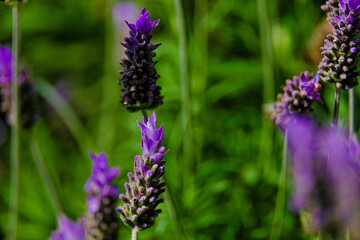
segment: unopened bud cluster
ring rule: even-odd
[[[349,89],[359,84],[357,78],[360,74],[360,73],[357,69],[357,64],[359,61],[359,47],[360,41],[357,37],[360,31],[360,23],[359,18],[360,14],[359,7],[359,3],[355,4],[342,0],[339,1],[335,0],[331,0],[326,2],[322,7],[323,10],[328,12],[328,16],[327,20],[334,26],[333,33],[328,35],[324,45],[321,50],[323,58],[319,65],[319,69],[318,73],[323,81],[333,83],[337,83],[337,87],[344,89]]]

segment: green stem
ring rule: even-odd
[[[132,228],[132,233],[131,240],[138,240],[138,235],[139,231],[137,227],[133,227],[135,228]]]
[[[333,126],[337,127],[338,123],[339,113],[340,97],[341,92],[341,88],[337,86],[337,83],[335,86],[334,107],[333,118]]]
[[[355,126],[355,95],[354,88],[351,88],[349,91],[349,133],[351,136],[354,132]]]
[[[31,150],[34,162],[44,183],[47,188],[48,193],[56,215],[58,215],[62,212],[61,209],[61,205],[58,197],[52,180],[48,172],[46,167],[41,153],[39,147],[38,143],[32,132],[31,132],[29,136],[30,140]]]
[[[276,240],[280,239],[282,230],[283,224],[284,211],[286,203],[286,190],[288,179],[288,175],[287,173],[289,157],[288,154],[288,133],[286,130],[284,138],[283,154],[282,161],[282,166],[279,183],[278,191],[276,200],[276,204],[273,222],[271,233],[270,240]]]
[[[145,109],[141,109],[141,112],[143,116],[147,121],[148,117],[147,113]]]
[[[11,139],[11,186],[10,209],[10,213],[9,218],[8,225],[7,240],[15,240],[17,237],[18,209],[19,201],[19,172],[20,150],[20,130],[19,103],[18,68],[20,46],[20,10],[19,5],[17,2],[13,7],[13,25],[12,48],[13,56],[12,68],[11,97],[11,112],[12,118]]]

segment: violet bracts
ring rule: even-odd
[[[53,232],[50,238],[52,240],[86,240],[85,233],[85,225],[83,219],[82,219],[77,223],[72,222],[72,221],[65,216],[60,216],[58,219],[58,226],[59,224],[58,230]]]
[[[158,129],[156,126],[156,116],[154,111],[152,115],[147,121],[144,117],[143,122],[144,123],[138,122],[142,135],[142,142],[143,156],[139,155],[135,157],[134,170],[134,174],[128,172],[129,183],[125,183],[126,194],[120,194],[119,198],[123,201],[123,205],[117,208],[120,213],[121,218],[125,224],[132,228],[137,228],[138,231],[145,230],[153,225],[158,214],[161,213],[161,209],[157,209],[158,204],[162,203],[164,199],[160,199],[160,194],[165,191],[165,182],[161,182],[161,178],[165,172],[164,163],[163,159],[167,153],[162,145],[164,134],[163,125]]]
[[[162,97],[160,94],[161,87],[156,84],[157,79],[160,77],[155,68],[157,61],[153,61],[153,59],[157,54],[153,51],[162,44],[153,45],[150,41],[152,37],[151,32],[158,24],[160,20],[157,20],[151,23],[150,14],[143,8],[136,24],[126,23],[130,29],[130,37],[125,38],[125,43],[121,43],[125,48],[125,53],[127,57],[122,59],[121,64],[124,68],[121,72],[121,78],[118,83],[122,85],[122,90],[121,101],[125,108],[130,111],[138,111],[136,110],[155,108],[162,104],[163,95]]]
[[[322,129],[318,129],[310,119],[298,118],[292,118],[291,122],[287,125],[289,141],[289,145],[292,155],[293,176],[294,192],[291,204],[292,209],[297,212],[305,210],[312,213],[312,225],[323,232],[331,235],[334,237],[339,237],[344,235],[347,228],[359,224],[357,218],[360,208],[360,146],[357,139],[350,137],[334,127]]]
[[[321,85],[319,84],[320,76],[318,75],[310,74],[309,72],[305,71],[298,76],[294,76],[292,81],[291,79],[286,80],[286,86],[283,87],[284,93],[278,94],[277,99],[278,101],[274,104],[274,108],[271,117],[279,127],[285,125],[290,116],[294,114],[299,114],[308,113],[313,111],[312,104],[316,101],[321,101],[320,96]]]
[[[319,69],[318,74],[320,74],[321,78],[324,82],[337,83],[337,88],[348,89],[358,85],[358,81],[357,78],[360,73],[357,68],[357,64],[359,61],[359,47],[360,41],[357,37],[360,31],[360,2],[356,0],[329,0],[322,7],[323,11],[327,11],[328,16],[327,20],[333,25],[333,33],[328,35],[324,45],[321,49],[323,58],[319,65]]]
[[[90,152],[90,156],[93,162],[92,174],[85,185],[85,189],[88,193],[88,199],[87,203],[88,209],[88,213],[86,217],[86,230],[88,239],[107,240],[117,239],[119,226],[117,214],[115,209],[119,193],[118,187],[114,186],[113,181],[120,174],[120,170],[116,168],[109,168],[106,155],[102,153],[98,156]]]

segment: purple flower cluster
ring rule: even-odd
[[[88,209],[88,214],[86,217],[86,231],[89,239],[106,240],[117,239],[118,231],[118,217],[115,209],[119,193],[118,187],[114,186],[112,182],[120,174],[120,170],[117,168],[109,168],[106,155],[102,153],[98,156],[90,152],[90,156],[93,162],[92,174],[85,185],[85,189],[88,193],[88,199],[87,203]]]
[[[86,240],[85,231],[85,225],[83,220],[80,220],[79,223],[75,223],[71,221],[71,220],[64,216],[60,216],[58,219],[59,226],[57,231],[53,232],[50,238],[52,240]]]
[[[125,48],[125,53],[127,57],[122,59],[121,64],[124,68],[121,72],[121,79],[118,83],[122,85],[122,90],[121,101],[126,109],[130,111],[136,111],[142,109],[155,108],[163,103],[163,98],[160,94],[161,87],[155,84],[157,80],[160,76],[154,67],[157,62],[152,60],[157,54],[153,51],[158,48],[161,44],[154,45],[150,43],[152,37],[151,32],[158,24],[160,20],[157,20],[151,23],[150,14],[143,8],[136,24],[126,23],[130,29],[130,37],[125,38],[125,43],[121,43]]]
[[[278,126],[285,125],[287,121],[289,116],[293,114],[299,114],[311,112],[313,111],[312,105],[314,101],[321,101],[320,95],[321,86],[319,82],[320,78],[319,74],[315,76],[306,71],[300,74],[300,76],[294,76],[292,80],[286,80],[286,86],[283,87],[284,93],[282,94],[278,94],[277,99],[278,100],[274,105],[274,109],[272,113],[272,118]]]
[[[312,221],[314,226],[334,236],[342,236],[346,228],[353,225],[359,213],[360,208],[360,145],[357,140],[348,136],[342,132],[334,128],[322,129],[318,129],[310,119],[293,117],[287,127],[292,159],[294,192],[291,204],[293,211],[310,211],[313,217]]]
[[[161,182],[161,178],[165,171],[163,159],[167,153],[162,145],[164,134],[163,125],[158,129],[156,126],[156,116],[154,111],[152,115],[147,122],[144,117],[143,122],[144,123],[138,122],[142,135],[142,144],[143,156],[139,155],[135,157],[134,172],[136,174],[128,173],[129,183],[125,183],[126,195],[120,194],[119,198],[123,201],[123,205],[117,208],[120,213],[121,218],[125,224],[132,228],[137,228],[139,231],[147,229],[153,225],[158,214],[161,213],[161,209],[156,209],[158,205],[164,201],[158,197],[165,191],[165,182]]]
[[[23,71],[19,74],[19,78],[20,102],[20,108],[21,122],[24,127],[29,129],[36,122],[38,118],[37,103],[37,96],[35,90],[33,86],[29,80],[29,75],[28,71]],[[12,71],[12,66],[13,56],[10,47],[4,47],[0,46],[0,97],[1,103],[0,112],[6,113],[8,123],[11,124],[13,123],[13,117],[11,111],[11,93]]]
[[[357,85],[358,83],[357,77],[360,73],[357,68],[357,64],[359,60],[359,47],[360,41],[357,37],[360,31],[360,2],[357,0],[329,0],[322,7],[323,10],[328,12],[328,20],[334,28],[333,33],[328,35],[324,45],[321,49],[323,58],[319,65],[319,69],[318,74],[320,74],[322,80],[326,82],[337,83],[337,87],[344,89],[348,89]]]

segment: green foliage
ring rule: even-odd
[[[154,42],[163,44],[157,51],[157,68],[161,77],[158,82],[163,88],[164,104],[157,109],[158,122],[164,122],[165,136],[165,146],[171,150],[167,156],[166,177],[181,226],[177,225],[166,204],[154,227],[139,234],[141,239],[179,239],[178,231],[184,230],[184,239],[269,239],[272,222],[281,163],[282,135],[270,129],[267,133],[270,141],[264,143],[273,149],[267,159],[261,159],[263,128],[271,124],[263,110],[263,74],[260,29],[257,1],[241,0],[183,0],[187,48],[186,52],[190,93],[190,110],[192,122],[193,150],[190,163],[185,163],[183,147],[184,143],[180,67],[179,32],[174,1],[162,0],[135,0],[139,7],[146,6],[153,19],[161,18],[159,27],[154,30]],[[21,50],[23,64],[32,68],[33,80],[41,96],[41,118],[32,131],[33,136],[37,139],[48,170],[53,180],[65,213],[73,219],[81,217],[85,211],[86,200],[83,187],[90,173],[91,162],[86,152],[90,150],[106,152],[111,166],[120,166],[122,170],[118,182],[121,192],[125,191],[123,186],[127,172],[132,171],[134,156],[141,153],[141,136],[136,121],[142,118],[140,113],[130,114],[120,106],[120,88],[117,84],[121,49],[111,13],[116,0],[63,0],[59,1],[39,0],[30,0],[22,9],[22,37]],[[273,55],[275,91],[279,91],[285,80],[305,70],[316,71],[317,63],[307,61],[308,47],[316,26],[326,17],[319,8],[322,1],[298,0],[268,1],[269,24]],[[56,227],[56,216],[44,185],[32,159],[28,135],[25,131],[22,138],[22,152],[20,169],[20,210],[18,239],[46,239]],[[0,147],[0,234],[6,231],[9,201],[9,138]],[[304,239],[299,218],[291,214],[286,205],[282,239]],[[11,41],[11,9],[0,4],[0,43],[9,45]],[[332,107],[333,89],[328,88],[323,96],[324,106],[315,106],[319,117],[327,117]],[[121,224],[120,239],[130,239],[130,229]],[[345,122],[347,118],[345,101],[342,102],[340,118]],[[66,90],[68,97],[61,99],[61,94],[54,94],[60,87]],[[277,93],[271,92],[274,100]]]

